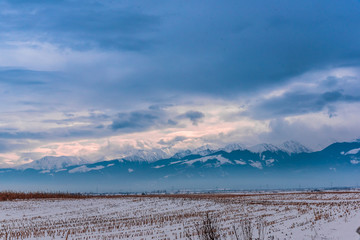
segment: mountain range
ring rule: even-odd
[[[167,149],[154,149],[148,150],[132,149],[128,149],[121,154],[122,156],[120,159],[131,161],[142,161],[153,162],[161,159],[172,158],[182,158],[191,154],[205,156],[218,151],[224,151],[229,153],[236,150],[248,150],[252,152],[260,153],[266,151],[282,151],[290,153],[311,152],[311,150],[303,145],[295,141],[287,141],[278,146],[265,143],[256,145],[246,148],[245,145],[235,143],[229,144],[224,147],[218,148],[210,145],[206,145],[190,150],[190,149],[178,151],[174,154]],[[83,158],[75,156],[46,156],[42,158],[16,167],[18,169],[28,169],[30,168],[38,170],[43,170],[60,169],[71,166],[89,163],[92,163]]]
[[[243,145],[234,144],[218,149],[211,149],[207,146],[193,150],[180,151],[172,156],[159,159],[146,161],[143,157],[136,159],[136,156],[93,163],[87,163],[84,159],[72,157],[46,157],[25,165],[14,168],[8,168],[0,169],[0,190],[62,191],[77,192],[133,192],[163,190],[195,190],[218,189],[269,189],[335,187],[350,187],[357,186],[360,181],[360,141],[352,142],[334,143],[320,151],[313,151],[294,141],[288,141],[279,146],[268,144],[260,144],[247,149]]]

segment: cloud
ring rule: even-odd
[[[202,112],[196,111],[191,110],[184,113],[176,116],[172,113],[165,109],[170,105],[160,105],[158,106],[151,106],[146,110],[141,110],[129,112],[119,113],[113,121],[109,127],[111,129],[115,131],[126,132],[136,132],[145,131],[151,129],[161,129],[163,128],[179,126],[179,123],[172,118],[175,118],[180,120],[185,119],[189,119],[195,127],[205,116]]]
[[[297,92],[287,92],[281,96],[275,97],[268,99],[263,100],[252,109],[250,110],[253,112],[253,116],[257,118],[272,118],[306,114],[321,111],[328,107],[329,114],[333,114],[335,111],[335,106],[331,105],[340,102],[348,102],[348,103],[360,101],[360,96],[345,95],[339,91],[334,91],[330,92],[319,93]]]
[[[107,1],[101,2],[77,1],[50,1],[46,3],[39,1],[7,1],[7,8],[13,12],[11,18],[3,14],[0,17],[3,24],[0,26],[1,32],[6,32],[12,36],[16,36],[22,40],[27,41],[37,40],[55,43],[63,47],[69,47],[82,50],[95,48],[130,50],[140,50],[145,49],[152,44],[152,40],[145,34],[152,31],[159,23],[158,17],[126,9],[118,4]]]
[[[77,122],[86,123],[93,126],[95,125],[95,128],[103,128],[103,123],[111,119],[112,117],[107,114],[102,113],[92,112],[90,111],[87,115],[77,116],[73,114],[69,113],[63,113],[65,117],[66,118],[58,119],[46,119],[41,122],[46,123],[55,123],[59,125],[63,125],[70,124]]]
[[[263,142],[268,142],[278,144],[290,139],[297,141],[314,150],[320,150],[330,144],[336,142],[352,141],[359,137],[360,129],[356,121],[358,113],[354,110],[360,106],[359,102],[356,106],[353,106],[349,109],[339,109],[339,113],[337,119],[329,118],[320,114],[314,113],[307,116],[302,116],[287,118],[278,118],[270,120],[268,126],[268,130],[256,135],[258,139]]]
[[[181,25],[160,28],[163,44],[160,51],[151,56],[152,61],[144,70],[134,74],[130,82],[125,82],[131,86],[156,92],[161,88],[165,92],[172,91],[176,93],[202,94],[226,98],[233,98],[239,95],[247,95],[254,92],[286,83],[291,78],[313,70],[348,65],[359,66],[360,47],[356,44],[360,36],[360,3],[351,1],[344,4],[336,1],[318,1],[315,10],[312,6],[312,1],[269,1],[265,3],[261,1],[238,2],[230,1],[225,4],[211,1],[205,6],[195,2],[184,8],[174,4],[169,10],[179,13],[179,18],[163,20],[172,23],[181,18]],[[190,6],[202,12],[201,16],[190,11]],[[152,81],[144,81],[149,75]],[[182,14],[186,14],[185,19]],[[203,16],[212,16],[208,18]],[[160,65],[161,69],[156,67]]]
[[[14,132],[0,132],[0,138],[5,139],[43,139],[47,133],[41,132],[34,132],[20,131],[16,131]]]
[[[111,125],[111,129],[115,130],[126,129],[132,129],[143,130],[155,125],[159,117],[149,112],[132,112],[128,114],[123,113],[118,115],[118,117],[116,120],[115,119]]]
[[[360,35],[360,3],[353,1],[340,2],[335,0],[317,1],[315,8],[310,0],[301,1],[271,0],[264,3],[258,0],[245,2],[231,1],[224,3],[210,1],[205,5],[198,1],[182,4],[178,2],[138,3],[122,3],[106,1],[53,1],[46,3],[35,1],[28,3],[21,1],[4,1],[3,9],[14,12],[13,16],[0,15],[3,44],[8,41],[47,43],[58,47],[59,52],[64,52],[69,60],[73,52],[67,52],[69,48],[73,51],[98,51],[107,56],[118,53],[117,57],[106,58],[91,66],[84,64],[72,69],[72,64],[65,59],[66,73],[70,75],[71,81],[67,81],[61,86],[71,84],[74,89],[65,88],[74,95],[84,80],[88,85],[88,90],[77,98],[85,98],[82,104],[90,103],[104,106],[109,103],[115,105],[117,101],[108,101],[103,98],[104,94],[115,97],[152,104],[157,101],[168,102],[172,98],[175,103],[186,96],[197,96],[202,95],[226,98],[234,98],[288,82],[290,78],[315,69],[323,69],[340,66],[359,66],[360,47],[358,43]],[[202,11],[201,16],[193,8]]]
[[[168,146],[173,146],[179,142],[181,142],[189,138],[187,137],[181,136],[177,136],[169,140],[160,139],[160,142],[159,140],[158,144]]]
[[[151,129],[159,129],[169,127],[176,126],[177,122],[171,120],[171,116],[164,108],[164,106],[159,106],[155,107],[151,106],[146,110],[140,110],[122,113],[119,113],[115,119],[112,122],[109,128],[115,131],[128,133],[131,132],[138,132],[145,131]]]
[[[45,131],[32,132],[28,131],[4,131],[0,132],[0,139],[5,139],[34,140],[51,141],[63,139],[61,140],[70,140],[89,137],[93,137],[97,135],[100,137],[105,135],[100,133],[96,128],[82,127],[64,127],[62,128],[49,129]]]
[[[295,139],[287,133],[300,134],[302,142],[311,136],[293,130],[297,127],[320,133],[326,132],[326,126],[337,123],[338,127],[331,125],[331,134],[324,134],[330,139],[343,135],[339,126],[350,121],[348,115],[359,103],[360,49],[360,3],[356,1],[320,0],[315,3],[311,0],[295,1],[279,0],[259,1],[241,1],[231,0],[224,2],[210,0],[205,4],[199,0],[185,3],[178,1],[84,1],[0,0],[0,96],[1,106],[0,151],[14,151],[25,146],[30,151],[32,146],[49,145],[54,142],[75,141],[132,135],[132,139],[144,139],[150,131],[155,145],[212,144],[242,141],[261,141],[269,137]],[[318,117],[323,115],[327,118],[314,128],[312,119],[294,122],[294,118],[304,118],[308,115]],[[354,136],[345,128],[346,136]],[[269,130],[275,134],[261,135]],[[351,118],[359,119],[355,113]],[[325,137],[317,140],[326,142]]]
[[[195,127],[196,126],[197,126],[200,120],[201,121],[205,116],[202,112],[198,111],[194,111],[190,110],[185,113],[178,116],[177,118],[180,119],[189,119]]]
[[[22,149],[26,148],[30,146],[30,143],[26,141],[13,141],[8,139],[4,140],[5,139],[0,139],[0,153],[5,153]]]
[[[55,74],[54,74],[50,72],[44,72],[27,70],[19,69],[0,69],[0,83],[12,85],[24,85],[26,86],[47,84],[48,80],[56,78]]]
[[[65,113],[60,115],[58,113],[30,112],[19,113],[10,115],[6,114],[0,120],[6,122],[9,127],[3,126],[0,130],[0,140],[13,141],[32,140],[37,142],[62,141],[66,140],[68,141],[77,139],[96,138],[113,135],[113,132],[99,126],[104,126],[111,120],[111,116],[103,113],[94,112],[82,113],[75,115]],[[19,121],[17,117],[26,118],[20,121]],[[37,114],[37,118],[32,117]],[[32,124],[32,127],[27,126]]]

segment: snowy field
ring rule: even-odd
[[[266,230],[266,239],[342,239],[347,240],[360,238],[356,231],[360,224],[360,192],[350,192],[319,192],[315,193],[303,192],[240,194],[184,195],[150,196],[64,200],[59,199],[49,200],[30,200],[6,201],[0,202],[0,239],[165,239],[186,239],[185,233],[194,234],[193,239],[197,239],[195,227],[208,212],[214,222],[219,229],[223,239],[235,239],[234,229],[241,233],[241,222],[248,218],[252,223],[253,230],[255,237],[257,233],[257,222],[263,222]]]

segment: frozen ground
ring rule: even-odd
[[[195,233],[195,223],[199,222],[208,211],[222,232],[222,239],[235,239],[233,228],[241,232],[240,221],[244,219],[249,219],[253,222],[254,234],[256,235],[256,221],[262,220],[266,225],[266,239],[342,239],[346,240],[359,239],[359,235],[355,231],[360,225],[360,192],[351,192],[285,193],[239,194],[186,195],[107,198],[100,198],[73,200],[40,200],[10,201],[0,202],[0,239],[185,239],[184,232]]]

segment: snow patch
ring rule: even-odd
[[[241,159],[239,160],[234,160],[236,164],[242,165],[246,165],[246,162]]]
[[[257,161],[249,160],[249,164],[253,167],[260,169],[263,169],[263,167],[261,163],[262,162]]]
[[[265,160],[266,166],[273,166],[273,164],[275,161],[275,159],[267,159],[269,160]]]
[[[195,163],[196,162],[205,162],[212,159],[215,159],[221,163],[219,164],[225,164],[227,163],[232,164],[232,162],[228,159],[227,159],[220,155],[216,155],[212,156],[208,156],[187,161],[185,160],[187,162],[183,162],[189,165],[191,165]]]
[[[183,161],[174,161],[176,162],[172,162],[168,165],[171,165],[176,164],[181,162]]]
[[[354,155],[360,152],[360,148],[355,148],[357,149],[353,149],[345,153],[344,155]]]
[[[128,170],[129,174],[130,173],[134,172],[134,170],[130,168]]]
[[[77,167],[73,169],[69,170],[69,173],[74,173],[78,172],[82,173],[91,171],[95,170],[99,170],[104,168],[104,166],[98,166],[91,168],[88,167],[84,165],[83,166]]]
[[[350,159],[350,163],[355,165],[360,163],[360,161],[356,159],[352,159],[351,161]]]
[[[108,164],[107,167],[115,166],[114,165],[114,164]]]
[[[152,167],[156,169],[161,168],[166,166],[164,165],[158,165],[156,166]]]

